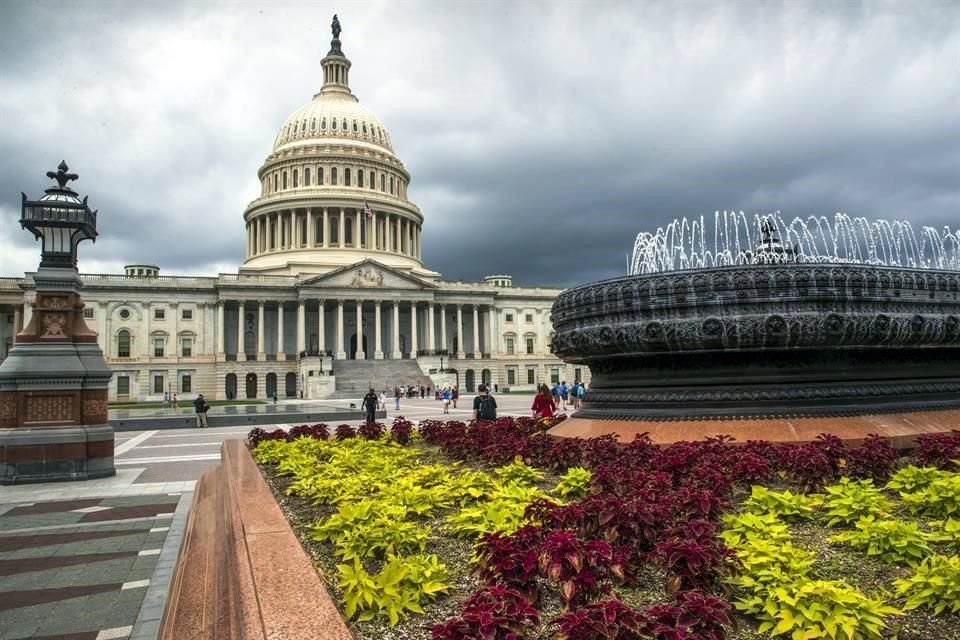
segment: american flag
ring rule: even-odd
[[[374,213],[372,209],[369,206],[369,205],[365,199],[364,204],[364,208],[363,210],[366,215],[368,219],[373,217]]]

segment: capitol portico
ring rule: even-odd
[[[311,101],[293,112],[280,129],[271,151],[258,172],[262,192],[245,210],[246,258],[237,273],[210,277],[164,276],[155,264],[129,265],[123,275],[82,274],[85,314],[115,375],[110,385],[110,400],[156,400],[171,392],[186,400],[199,392],[214,398],[361,396],[367,386],[458,383],[463,391],[472,393],[480,382],[514,390],[532,390],[538,383],[589,378],[589,370],[566,365],[550,354],[550,307],[561,289],[514,286],[510,275],[493,275],[480,282],[447,281],[424,265],[421,238],[424,216],[407,195],[410,175],[395,154],[387,128],[349,90],[350,65],[336,37],[322,63],[323,85]],[[16,332],[28,323],[35,292],[31,273],[22,278],[0,278],[0,360],[6,356]]]

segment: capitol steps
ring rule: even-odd
[[[404,385],[415,385],[434,386],[430,378],[423,373],[415,360],[401,359],[397,360],[334,360],[333,372],[336,377],[336,390],[331,398],[355,398],[359,400],[372,386],[378,393],[387,388]]]

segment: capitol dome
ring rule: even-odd
[[[381,120],[358,101],[349,88],[350,61],[342,54],[340,38],[334,38],[327,56],[321,61],[323,84],[312,100],[294,111],[281,126],[272,149],[259,171],[262,195],[248,205],[244,217],[247,227],[247,253],[241,272],[251,274],[293,275],[326,273],[368,259],[429,279],[439,275],[423,267],[420,243],[423,217],[416,205],[406,198],[410,175],[395,154],[389,134]]]

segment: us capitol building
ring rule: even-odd
[[[114,372],[109,391],[110,400],[150,401],[162,399],[165,392],[190,400],[198,393],[216,399],[283,397],[359,397],[370,386],[459,384],[462,391],[473,392],[480,381],[512,390],[533,390],[539,382],[588,380],[590,371],[565,365],[551,354],[551,305],[561,289],[514,287],[510,275],[488,275],[483,282],[446,281],[424,265],[421,242],[424,214],[406,197],[410,176],[395,153],[387,129],[350,91],[351,63],[342,52],[337,19],[331,49],[322,62],[323,86],[311,101],[293,112],[279,130],[272,150],[258,172],[262,193],[245,209],[246,257],[238,273],[207,277],[164,276],[154,265],[128,265],[123,275],[83,274],[84,314]],[[31,273],[22,278],[0,278],[0,361],[8,354],[14,335],[29,323],[35,292]]]

